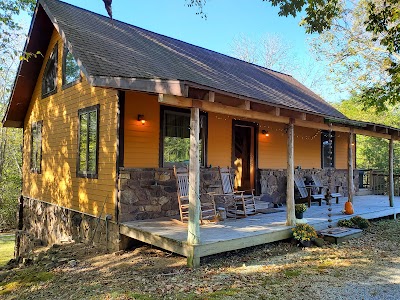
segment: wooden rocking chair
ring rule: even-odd
[[[189,174],[187,168],[176,168],[174,165],[174,173],[176,178],[177,184],[177,194],[179,206],[180,213],[180,217],[182,222],[187,222],[189,218]],[[206,220],[210,220],[215,219],[216,215],[216,211],[215,204],[213,199],[209,202],[202,201],[200,196],[200,202],[201,200],[200,207],[201,208],[200,219],[201,221]],[[211,198],[210,196],[206,198]]]
[[[232,213],[235,217],[239,216],[243,216],[245,217],[252,214],[256,213],[255,199],[253,189],[250,194],[245,194],[245,191],[235,191],[231,174],[230,168],[219,168],[220,176],[221,176],[222,188],[223,193],[221,196],[225,198],[230,198],[234,200],[230,202],[231,204],[226,207],[228,215]]]
[[[327,194],[329,190],[330,189],[326,186],[323,186],[322,182],[320,178],[320,177],[315,174],[312,174],[312,179],[316,187],[321,188],[322,188],[322,191],[325,191],[324,194]],[[331,192],[330,195],[332,198],[336,198],[336,204],[339,204],[339,197],[342,197],[342,195],[343,194],[339,193],[339,185],[335,185],[336,189],[335,192]]]
[[[303,179],[299,175],[295,174],[294,177],[294,181],[297,188],[300,194],[301,198],[306,200],[309,208],[311,205],[311,201],[318,201],[320,207],[322,204],[322,200],[325,199],[325,195],[321,193],[322,189],[323,188],[319,188],[319,193],[315,193],[311,190],[316,186],[306,186]]]

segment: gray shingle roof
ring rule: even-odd
[[[277,105],[318,114],[342,118],[347,118],[335,109],[321,98],[292,77],[209,50],[158,34],[118,21],[112,21],[108,18],[80,8],[55,0],[40,0],[40,2],[65,34],[66,40],[71,44],[73,55],[81,61],[88,76],[95,77],[101,76],[110,77],[173,80],[192,82],[202,86]]]

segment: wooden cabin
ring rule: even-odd
[[[199,243],[198,193],[204,195],[219,189],[221,184],[217,166],[235,169],[235,186],[239,189],[253,189],[262,201],[285,204],[288,208],[287,223],[293,225],[294,188],[293,183],[294,171],[306,177],[317,172],[327,185],[340,185],[344,196],[352,195],[358,179],[354,161],[355,134],[363,134],[395,140],[399,138],[399,130],[381,125],[352,121],[289,75],[277,72],[114,20],[56,0],[38,0],[25,48],[27,52],[41,51],[43,55],[20,64],[6,116],[3,121],[4,126],[23,128],[23,183],[20,214],[20,229],[21,247],[29,240],[23,236],[34,236],[48,243],[67,241],[92,240],[111,249],[122,247],[127,238],[119,226],[125,222],[173,217],[179,214],[173,166],[190,166],[190,179],[193,184],[189,197],[192,204],[189,224],[195,236],[189,236],[188,243]],[[196,265],[200,258],[194,253],[188,255]]]

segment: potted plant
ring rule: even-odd
[[[308,224],[298,224],[292,229],[293,233],[293,238],[299,242],[302,246],[306,247],[311,246],[313,240],[318,237],[316,231],[313,226],[312,226]]]
[[[301,219],[303,218],[303,214],[307,209],[307,208],[306,204],[296,204],[295,207],[295,213],[296,219]]]

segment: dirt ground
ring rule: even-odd
[[[79,244],[62,245],[36,251],[34,259],[30,265],[10,270],[0,270],[0,299],[208,299],[376,299],[400,299],[400,222],[392,220],[383,220],[375,223],[363,233],[361,238],[351,240],[339,246],[326,244],[322,247],[300,248],[290,242],[280,242],[205,258],[200,268],[193,270],[186,267],[184,258],[147,246],[141,246],[131,251],[118,254],[97,254],[95,248]]]

